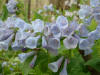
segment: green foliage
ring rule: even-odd
[[[22,14],[24,15],[24,3],[22,1],[18,1],[18,4],[16,5],[18,10],[16,12],[17,15]]]
[[[2,65],[0,61],[0,73],[2,73]]]
[[[92,67],[98,71],[100,72],[100,45],[99,47],[100,43],[100,40],[96,40],[98,41],[95,41],[95,45],[93,47],[92,59],[90,60],[86,63],[84,64],[87,65],[88,65]]]
[[[67,71],[68,69],[68,74],[71,75],[78,75],[76,74],[81,75],[90,75],[88,71],[84,65],[84,62],[80,56],[76,57],[74,57],[70,60],[70,64],[68,64],[68,68]]]
[[[25,63],[19,64],[19,66],[21,71],[23,75],[28,75],[30,70],[31,70],[30,66],[29,65],[31,61],[33,56],[29,58],[24,62]]]
[[[96,58],[94,58],[88,61],[85,65],[88,65],[92,67],[98,71],[99,73],[100,71],[100,57]]]
[[[1,19],[4,20],[6,20],[8,16],[8,11],[6,5],[4,5],[3,8]]]
[[[26,8],[26,9],[24,8],[28,6],[25,6],[23,1],[22,0],[18,0],[18,4],[16,5],[17,7],[16,15],[19,16],[21,16],[27,23],[28,21],[28,13],[27,15],[28,12],[28,8]]]
[[[43,20],[43,17],[35,11],[34,10],[34,14],[32,20],[39,19]]]
[[[91,23],[88,27],[88,30],[91,31],[95,30],[98,24],[97,23],[94,19],[93,19]]]
[[[59,75],[59,73],[61,70],[63,66],[64,62],[63,63],[61,66],[60,70],[56,73],[53,73],[48,67],[48,63],[56,61],[60,56],[64,56],[64,58],[68,58],[69,59],[69,63],[67,68],[68,74],[69,75],[90,75],[90,74],[87,68],[85,67],[88,65],[92,67],[98,71],[100,72],[100,40],[96,40],[95,43],[94,48],[93,46],[92,50],[93,48],[92,59],[85,63],[78,51],[78,48],[72,50],[68,50],[64,47],[63,42],[62,40],[61,43],[61,48],[58,49],[58,54],[60,55],[56,56],[53,56],[46,51],[45,49],[41,49],[38,53],[38,55],[35,66],[34,68],[30,68],[30,65],[29,65],[34,56],[28,58],[24,63],[20,63],[17,56],[18,56],[19,53],[21,53],[21,51],[12,51],[11,49],[8,51],[0,51],[0,73],[3,73],[5,75]],[[18,11],[16,13],[17,15],[22,17],[26,22],[27,20],[27,9],[24,10],[24,5],[23,3],[19,1],[18,6],[17,4]],[[44,16],[43,12],[42,14],[38,14],[37,10],[36,12],[35,10],[32,16],[32,20],[39,19],[40,19],[47,22],[49,21],[52,15],[50,14],[52,13],[47,13],[50,15]],[[3,6],[2,17],[1,15],[2,20],[6,20],[8,16],[8,11],[5,5]],[[91,31],[95,29],[97,25],[96,21],[94,20],[92,20],[91,25],[87,28]],[[71,9],[68,11],[72,11],[71,12],[75,10],[78,10],[76,6],[74,4]],[[2,62],[4,62],[4,61],[8,62],[8,65],[3,68],[2,67]],[[59,14],[55,14],[56,12],[56,8],[55,8],[54,15],[56,18],[58,15]],[[74,17],[72,17],[67,17],[70,22],[73,18]],[[61,12],[60,10],[60,15],[65,13],[65,11]],[[13,66],[12,63],[17,63],[17,65]],[[15,69],[12,71],[9,69],[11,68]],[[81,0],[81,3],[84,4],[83,1],[84,0]],[[41,40],[42,39],[38,40],[41,41]],[[63,37],[62,39],[64,39]],[[28,51],[30,51],[29,49]]]

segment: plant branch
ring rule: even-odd
[[[28,19],[30,22],[31,10],[31,0],[28,0]]]
[[[8,0],[6,0],[6,3],[8,3]]]

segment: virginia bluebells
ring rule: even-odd
[[[0,50],[9,50],[9,46],[11,46],[12,49],[18,51],[16,50],[21,50],[25,48],[32,50],[32,51],[26,53],[22,53],[18,55],[19,58],[21,62],[23,62],[29,57],[33,55],[34,56],[31,62],[30,61],[30,66],[33,68],[35,65],[36,60],[38,59],[37,56],[38,56],[37,53],[39,51],[33,51],[36,50],[38,48],[38,44],[41,51],[41,47],[46,49],[49,52],[47,53],[52,53],[57,56],[59,48],[61,48],[62,43],[63,43],[66,50],[70,50],[72,49],[79,48],[79,49],[84,51],[84,54],[85,56],[88,55],[93,52],[92,48],[94,44],[94,41],[100,39],[100,11],[99,13],[100,9],[99,3],[100,4],[99,0],[96,0],[94,3],[94,0],[91,0],[90,2],[90,6],[86,5],[82,5],[80,10],[79,11],[79,17],[83,22],[84,23],[80,23],[75,20],[71,21],[68,21],[68,18],[61,15],[57,17],[56,21],[51,23],[46,23],[43,21],[39,19],[35,19],[37,20],[31,22],[31,24],[30,24],[26,22],[20,18],[15,16],[7,17],[9,18],[5,21],[4,22],[0,20]],[[64,59],[64,56],[62,56],[56,61],[48,64],[48,68],[52,70],[51,71],[55,72],[59,72],[58,71]],[[7,5],[8,8],[7,8],[10,13],[15,13],[16,11],[16,6],[17,2],[13,0],[10,0]],[[95,30],[90,32],[87,28],[90,24],[92,20],[92,19],[96,20],[96,21],[98,25]],[[65,59],[64,66],[61,72],[60,71],[60,75],[67,75],[67,60],[69,59]],[[49,9],[49,10],[53,11],[53,7],[52,4],[46,7],[45,5],[45,9]]]

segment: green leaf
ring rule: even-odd
[[[34,10],[34,15],[32,20],[39,19],[43,20],[43,17],[35,11]]]
[[[37,63],[37,66],[39,64],[40,69],[42,72],[46,72],[48,69],[48,54],[42,51],[40,51],[37,58],[38,59],[36,63]]]
[[[8,11],[6,5],[3,6],[2,17],[1,15],[2,20],[6,20],[8,16]]]
[[[87,65],[88,65],[92,67],[98,71],[99,73],[100,71],[100,58],[94,58],[90,60],[86,63],[84,64]]]
[[[20,70],[21,70],[23,75],[28,75],[29,71],[33,69],[32,68],[31,69],[29,65],[33,57],[34,56],[30,57],[24,62],[25,63],[19,64]]]

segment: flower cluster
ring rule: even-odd
[[[54,11],[53,4],[49,4],[51,5],[46,6],[48,5],[44,5],[44,10],[45,10],[48,11],[46,10],[53,11]]]
[[[86,39],[80,39],[79,46],[79,47],[81,50],[85,50],[85,55],[86,55],[92,52],[92,49],[91,49],[94,44],[94,41],[100,39],[100,25],[99,24],[100,20],[99,16],[100,18],[100,11],[99,13],[100,7],[100,0],[97,0],[93,1],[95,0],[90,0],[90,6],[88,5],[81,5],[81,7],[79,11],[79,15],[80,19],[84,20],[83,21],[83,25],[81,29],[80,30],[81,34],[79,34],[83,37],[86,37]],[[90,32],[87,30],[87,28],[90,24],[93,19],[95,19],[95,20],[98,24],[98,25],[94,31]]]
[[[15,13],[17,9],[16,5],[17,5],[18,2],[15,0],[9,0],[7,4],[6,5],[9,13]]]
[[[82,5],[80,10],[79,11],[79,16],[83,21],[84,22],[80,24],[75,20],[69,22],[67,18],[63,16],[62,15],[57,17],[56,21],[52,23],[46,23],[43,21],[39,19],[35,19],[37,20],[31,22],[31,24],[28,23],[23,20],[22,19],[15,16],[9,17],[8,18],[6,21],[0,21],[0,50],[8,50],[8,49],[10,45],[13,50],[22,50],[28,48],[33,50],[34,49],[39,47],[37,46],[44,48],[49,52],[55,55],[59,54],[58,53],[58,50],[61,46],[61,41],[63,41],[63,43],[66,49],[69,50],[79,47],[79,49],[84,51],[84,54],[85,56],[91,53],[92,52],[92,48],[94,44],[94,41],[100,39],[100,23],[97,27],[96,30],[89,32],[87,28],[88,24],[89,26],[93,18],[94,18],[99,24],[100,17],[99,19],[100,14],[99,12],[100,8],[98,2],[100,0],[96,0],[94,3],[94,0],[91,0],[90,4],[91,6],[86,5]],[[27,53],[22,53],[18,55],[18,56],[22,63],[23,62],[29,57],[33,55],[34,55],[34,57],[30,63],[30,66],[33,67],[34,67],[36,59],[37,59],[37,53],[36,51],[32,51]],[[64,58],[63,56],[55,62],[51,63],[48,64],[49,70],[50,68],[53,72],[57,72],[61,65],[63,60],[64,60]],[[65,59],[64,66],[64,67],[60,73],[60,75],[67,75],[67,73],[66,68],[68,63],[68,59]],[[11,9],[14,10],[9,12],[15,12],[15,10],[13,9],[16,4],[16,1],[14,5],[12,0],[12,6]],[[51,10],[52,10],[52,6],[51,4],[48,8]],[[9,6],[10,0],[7,7],[9,8]],[[42,41],[40,42],[39,40],[41,39]]]

